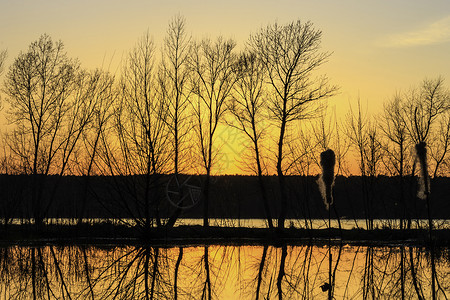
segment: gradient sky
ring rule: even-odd
[[[450,80],[450,0],[434,1],[340,1],[234,1],[148,1],[140,0],[124,1],[26,1],[22,0],[10,1],[2,0],[0,15],[0,49],[7,49],[9,54],[8,65],[19,52],[27,49],[28,45],[44,33],[63,41],[70,56],[79,58],[82,64],[88,68],[103,67],[115,71],[121,59],[148,28],[157,45],[161,45],[169,19],[178,13],[186,17],[188,31],[197,37],[221,35],[234,38],[241,46],[251,33],[274,21],[284,23],[295,20],[311,20],[323,33],[323,49],[333,52],[329,62],[322,69],[341,89],[340,95],[336,97],[336,106],[346,107],[349,101],[359,97],[371,110],[390,97],[398,90],[403,90],[418,84],[426,77],[434,77],[441,75]]]
[[[399,90],[403,90],[418,84],[426,77],[436,77],[441,75],[450,80],[450,0],[428,1],[330,1],[247,1],[243,0],[221,1],[138,1],[95,0],[83,1],[11,1],[1,0],[0,21],[0,49],[7,49],[9,54],[7,65],[34,40],[44,33],[63,41],[70,56],[79,58],[84,67],[90,68],[101,67],[115,71],[121,59],[148,28],[157,45],[161,44],[169,20],[178,13],[186,17],[187,30],[197,37],[221,35],[234,38],[241,46],[251,33],[268,24],[276,21],[284,23],[296,20],[311,20],[323,33],[323,49],[333,52],[329,62],[322,69],[334,83],[341,87],[341,92],[334,100],[337,106],[346,109],[348,102],[360,97],[363,102],[368,104],[370,110],[379,108],[380,104]]]
[[[239,45],[243,45],[251,33],[266,25],[274,22],[285,23],[299,19],[304,21],[311,20],[323,33],[322,45],[324,50],[334,52],[328,63],[321,68],[330,77],[331,82],[340,86],[340,93],[330,101],[340,114],[346,112],[349,104],[359,97],[370,112],[377,112],[382,107],[382,103],[393,96],[395,92],[419,85],[424,78],[433,78],[442,75],[450,86],[450,0],[421,1],[413,0],[391,1],[361,1],[339,0],[314,1],[284,0],[272,1],[264,0],[194,1],[170,0],[162,1],[136,0],[126,1],[110,0],[44,1],[18,0],[14,1],[0,0],[0,49],[7,49],[9,55],[6,68],[21,51],[27,50],[29,44],[45,32],[55,40],[60,39],[64,42],[69,56],[79,58],[83,66],[89,69],[99,67],[115,72],[123,58],[147,29],[153,37],[157,46],[161,45],[169,20],[177,14],[183,15],[187,22],[187,32],[198,38],[208,36],[213,38],[219,35],[236,39]]]

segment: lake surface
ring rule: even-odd
[[[0,248],[0,299],[7,299],[295,299],[328,299],[328,291],[321,288],[331,283],[333,297],[339,299],[417,299],[419,295],[425,299],[431,299],[433,282],[438,299],[450,297],[450,257],[448,249],[438,249],[432,253],[423,248],[401,246],[391,247],[361,247],[345,245],[328,247],[311,244],[300,246],[248,246],[196,245],[179,247],[113,246],[57,246],[49,245],[40,247],[14,246]]]

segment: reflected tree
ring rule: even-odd
[[[426,250],[414,247],[406,247],[402,253],[402,247],[334,247],[330,249],[310,245],[292,246],[284,245],[280,247],[266,246],[211,246],[187,247],[180,251],[178,247],[167,248],[151,247],[57,247],[53,246],[0,248],[1,256],[0,291],[10,299],[172,299],[176,298],[199,299],[221,298],[235,294],[240,287],[240,296],[246,299],[273,299],[277,298],[298,299],[334,298],[339,299],[355,298],[374,299],[410,298],[427,299],[432,297],[430,270],[431,254]],[[436,253],[436,298],[446,299],[450,286],[447,281],[449,263],[447,250]],[[330,275],[328,264],[329,250],[337,260],[331,274],[332,290],[322,291],[320,284],[329,281]],[[403,276],[400,271],[401,253],[405,254]]]
[[[263,251],[260,262],[258,270],[257,280],[256,295],[256,300],[258,300],[260,296],[261,286],[263,281],[263,277],[265,272],[265,265],[268,247],[266,244],[263,249]]]
[[[178,285],[179,287],[178,281],[181,263],[183,258],[183,247],[179,247],[179,252],[177,260],[175,265],[174,272],[174,288],[173,286],[174,292],[174,299],[177,300],[178,298]]]
[[[287,245],[283,245],[281,248],[281,256],[278,273],[276,284],[277,285],[278,299],[283,299],[283,279],[285,276],[285,266],[287,254]]]
[[[157,247],[145,247],[143,248],[138,248],[118,249],[118,257],[112,259],[102,266],[102,270],[94,280],[94,289],[100,289],[99,299],[117,298],[122,299],[173,299],[172,289],[166,275],[161,270],[168,270],[164,263],[164,251]]]

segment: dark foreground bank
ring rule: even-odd
[[[142,244],[163,246],[212,244],[269,245],[300,245],[312,243],[319,245],[329,244],[343,244],[367,246],[390,246],[394,245],[417,246],[430,246],[428,229],[416,229],[404,230],[383,228],[371,230],[357,229],[306,229],[290,228],[282,230],[259,228],[210,227],[206,228],[199,226],[181,226],[168,229],[162,228],[152,228],[145,231],[127,226],[105,223],[90,225],[86,224],[78,225],[46,225],[38,230],[31,225],[11,225],[7,228],[1,227],[0,232],[0,242],[1,246],[16,245],[44,245],[48,244],[63,245],[81,244],[100,245],[138,245]],[[443,247],[450,247],[450,229],[433,230],[432,239],[433,245]]]

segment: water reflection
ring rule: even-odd
[[[0,297],[6,299],[220,299],[349,299],[353,298],[362,299],[431,299],[433,295],[432,282],[435,281],[434,295],[437,299],[446,298],[450,293],[450,283],[447,279],[450,274],[449,249],[436,249],[433,255],[428,249],[404,246],[394,247],[319,246],[315,245],[291,246],[225,246],[213,245],[174,247],[170,248],[144,246],[104,247],[78,246],[62,247],[50,246],[30,247],[14,246],[0,249],[1,271]]]

